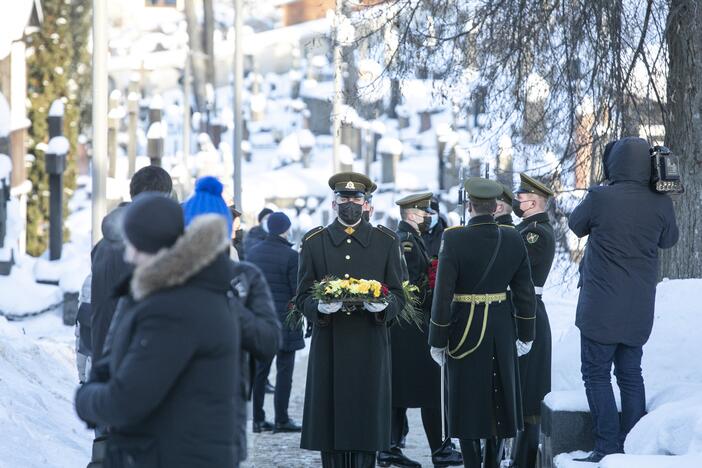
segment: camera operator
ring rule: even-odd
[[[586,458],[577,461],[598,462],[607,454],[623,452],[623,444],[627,434],[646,412],[645,390],[641,370],[642,348],[648,339],[652,329],[658,269],[658,248],[670,248],[678,241],[678,230],[670,197],[654,192],[649,186],[652,168],[648,142],[640,138],[628,137],[607,145],[602,161],[608,185],[591,188],[585,198],[569,217],[569,227],[579,237],[590,235],[581,267],[580,291],[575,322],[581,332],[581,370],[594,427],[595,443],[594,451]],[[610,379],[612,363],[621,393],[622,416],[620,420]]]

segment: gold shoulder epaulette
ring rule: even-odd
[[[324,230],[324,226],[319,226],[308,232],[303,241],[307,241],[313,237],[320,233]]]
[[[506,228],[515,229],[516,229],[514,225],[503,224],[499,224],[498,226]]]
[[[448,231],[464,227],[464,226],[459,225],[455,225],[455,226],[448,227],[443,231]]]
[[[386,227],[382,225],[378,224],[376,227],[379,231],[387,235],[393,239],[397,239],[398,238],[395,232]]]

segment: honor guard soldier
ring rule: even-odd
[[[460,439],[465,468],[481,468],[481,439],[486,439],[485,468],[499,467],[502,454],[495,450],[501,440],[513,437],[522,426],[522,412],[517,365],[518,353],[534,340],[535,299],[526,249],[517,230],[498,226],[493,217],[497,200],[504,188],[496,182],[480,178],[470,178],[465,182],[470,220],[465,227],[448,228],[445,232],[439,255],[438,275],[434,292],[429,335],[432,357],[447,370],[448,388],[448,436]],[[507,299],[507,288],[511,288],[512,304]],[[516,308],[516,327],[513,312]]]
[[[404,307],[400,245],[395,233],[382,226],[374,227],[362,219],[363,205],[372,182],[362,174],[346,172],[337,174],[330,178],[329,185],[334,192],[333,208],[337,216],[329,226],[316,228],[306,234],[301,247],[298,289],[295,305],[313,325],[306,387],[301,444],[303,449],[320,451],[324,468],[370,468],[375,466],[376,452],[390,449],[391,389],[390,337],[388,327]],[[366,303],[354,307],[340,302],[326,303],[315,299],[312,294],[314,284],[328,277],[376,280],[386,285],[389,291],[389,300],[385,303]]]
[[[400,444],[406,419],[406,408],[421,408],[422,422],[432,454],[432,461],[435,467],[462,466],[462,456],[450,446],[437,453],[442,446],[440,399],[440,369],[432,359],[428,342],[428,328],[431,311],[431,291],[428,277],[431,260],[421,236],[431,225],[431,211],[430,204],[432,193],[422,193],[407,196],[395,202],[400,208],[401,219],[397,231],[406,265],[405,280],[419,288],[420,307],[425,318],[422,328],[404,323],[394,325],[391,329],[392,361],[392,424],[391,447],[389,451],[380,452],[378,456],[378,465],[382,467],[394,466],[399,467],[420,468],[421,464],[406,457],[402,452]]]
[[[513,211],[512,204],[514,197],[511,189],[503,184],[501,184],[503,188],[502,194],[497,199],[497,208],[494,216],[497,223],[502,226],[507,226],[514,227],[512,212]]]
[[[534,468],[536,464],[540,427],[540,410],[542,399],[551,391],[551,352],[552,346],[550,325],[542,298],[543,288],[549,274],[555,254],[555,237],[548,215],[545,211],[548,199],[553,195],[553,191],[541,182],[521,172],[521,183],[513,203],[514,213],[523,220],[515,228],[520,232],[527,249],[536,296],[536,338],[530,353],[519,358],[519,365],[525,423],[524,431],[518,435],[513,450],[514,466],[521,468]]]

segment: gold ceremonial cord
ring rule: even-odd
[[[486,330],[489,307],[492,302],[501,302],[507,299],[506,293],[498,293],[494,294],[460,294],[454,295],[454,302],[469,303],[471,304],[468,320],[461,339],[458,345],[453,349],[448,351],[448,355],[455,359],[462,359],[474,352],[482,343]],[[464,343],[468,334],[473,320],[476,304],[485,304],[483,319],[480,336],[478,342],[474,347],[459,355],[454,355]]]

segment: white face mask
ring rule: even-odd
[[[438,223],[439,217],[438,213],[435,213],[431,215],[431,220],[429,228],[430,230],[434,228]]]

